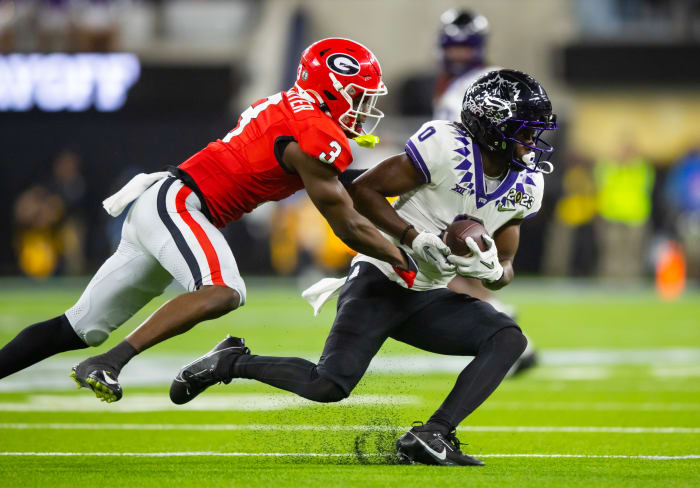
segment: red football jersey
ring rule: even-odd
[[[293,89],[257,101],[241,114],[237,125],[224,139],[213,142],[180,165],[181,169],[190,175],[201,191],[216,227],[221,227],[251,211],[261,203],[283,199],[304,187],[302,179],[284,167],[281,161],[282,151],[289,141],[295,140],[304,152],[327,164],[332,164],[341,173],[353,162],[348,139],[340,127],[315,105],[302,98]]]

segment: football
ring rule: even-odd
[[[464,256],[471,254],[470,250],[467,246],[465,240],[468,237],[472,237],[480,249],[483,251],[487,249],[487,243],[483,240],[483,235],[488,234],[485,228],[480,222],[473,218],[467,217],[467,218],[453,222],[447,228],[443,236],[443,240],[445,243],[455,255]]]

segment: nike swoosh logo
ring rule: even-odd
[[[108,384],[113,385],[117,385],[118,383],[119,382],[111,378],[110,374],[107,371],[103,370],[103,374],[105,382]]]
[[[480,263],[484,265],[486,268],[490,269],[494,269],[495,265],[492,263],[488,263],[484,261],[480,261]]]
[[[514,208],[510,208],[500,205],[497,206],[497,211],[500,212],[509,212],[517,210]]]
[[[439,453],[431,448],[422,440],[412,432],[410,432],[414,437],[428,452],[430,454],[439,460],[444,461],[446,458],[447,451],[446,448]]]

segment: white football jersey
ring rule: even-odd
[[[434,105],[433,117],[440,120],[457,121],[461,121],[461,114],[463,98],[468,87],[479,77],[491,71],[501,69],[500,67],[492,66],[491,67],[475,69],[470,71],[455,79],[450,83],[442,95],[435,100]]]
[[[541,206],[544,181],[541,173],[535,172],[509,170],[499,184],[487,185],[483,171],[480,150],[462,126],[445,120],[435,120],[426,123],[406,142],[405,150],[425,183],[410,192],[400,195],[393,205],[400,216],[415,227],[418,232],[427,231],[438,235],[451,223],[457,219],[469,216],[480,220],[491,236],[508,221],[523,219],[534,216]],[[414,255],[410,247],[403,245],[403,249],[412,255],[419,267],[413,289],[418,291],[444,287],[454,277],[454,273],[440,273]],[[389,278],[404,286],[403,282],[388,263],[360,254],[353,261],[366,261],[375,265]],[[398,240],[385,234],[388,239],[398,245]]]

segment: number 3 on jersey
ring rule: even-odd
[[[341,146],[337,141],[333,140],[329,144],[332,149],[328,155],[326,152],[321,152],[317,159],[327,163],[333,163],[340,154],[342,150]]]

